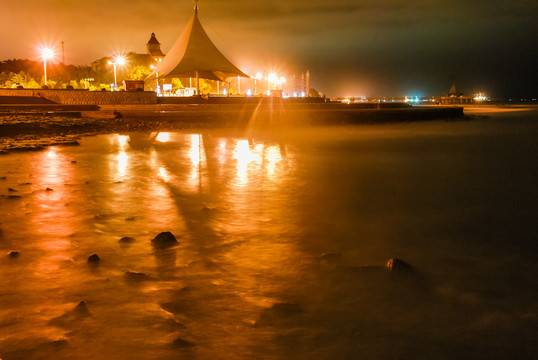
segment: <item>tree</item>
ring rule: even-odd
[[[175,92],[178,90],[183,88],[183,85],[180,79],[178,78],[172,78],[172,91]]]
[[[140,65],[134,65],[129,69],[127,77],[131,80],[144,80],[151,72],[151,71],[148,66]]]
[[[212,92],[212,86],[207,82],[203,79],[199,79],[199,84],[200,94],[208,94]]]
[[[36,79],[32,78],[27,82],[26,81],[25,88],[30,89],[37,89],[39,88],[39,84],[34,80]]]
[[[52,80],[47,80],[47,85],[49,89],[54,89],[57,83],[56,81]]]
[[[13,84],[20,85],[24,86],[25,80],[25,76],[24,72],[20,71],[22,72],[15,74],[11,77],[11,81]]]

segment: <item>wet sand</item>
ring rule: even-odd
[[[495,113],[469,121],[296,128],[271,132],[222,129],[114,133],[80,137],[78,146],[49,146],[38,152],[11,153],[0,158],[0,357],[4,359],[255,359],[358,359],[428,358],[531,359],[538,354],[535,336],[538,323],[536,255],[538,230],[537,111]],[[178,245],[160,248],[151,243],[156,234],[169,231],[177,237]],[[389,258],[400,258],[412,266],[412,270],[390,272],[385,267]],[[96,253],[101,261],[87,262]]]

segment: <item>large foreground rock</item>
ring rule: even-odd
[[[387,261],[386,267],[388,271],[395,273],[404,273],[409,272],[413,270],[413,267],[404,261],[400,259],[396,258],[392,258]]]
[[[162,232],[156,236],[151,242],[154,247],[159,248],[166,248],[174,246],[178,244],[178,242],[175,237],[171,232]]]

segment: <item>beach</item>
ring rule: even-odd
[[[0,138],[3,154],[0,158],[0,359],[300,359],[455,359],[529,359],[538,357],[535,335],[538,324],[538,271],[534,265],[538,232],[538,141],[538,109],[534,107],[494,107],[465,108],[466,119],[349,124],[287,124],[246,121],[247,126],[211,126],[212,122],[174,121],[172,115],[152,119],[126,114],[104,118],[12,115],[0,125],[14,132]],[[161,233],[172,233],[178,242],[162,245],[154,239]]]

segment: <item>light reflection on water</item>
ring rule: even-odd
[[[83,139],[81,147],[52,147],[43,152],[12,155],[1,158],[5,186],[18,189],[21,199],[0,198],[0,250],[21,252],[19,258],[0,258],[0,355],[1,359],[76,358],[152,359],[175,358],[236,358],[303,359],[420,357],[455,358],[480,349],[491,355],[503,349],[522,355],[530,355],[538,312],[534,302],[536,270],[527,263],[536,247],[523,240],[535,230],[536,172],[529,174],[527,156],[537,154],[536,127],[517,127],[491,122],[491,130],[482,123],[443,123],[341,128],[306,129],[274,139],[247,139],[217,132],[102,135]],[[400,277],[391,275],[382,266],[392,256],[402,257],[418,269],[413,275]],[[169,249],[152,248],[151,239],[163,230],[175,234],[180,245]],[[69,311],[84,300],[92,316],[82,317]],[[102,258],[99,266],[88,265],[87,256],[96,253]],[[118,242],[124,236],[134,237],[135,242]],[[517,328],[518,337],[509,335]]]

